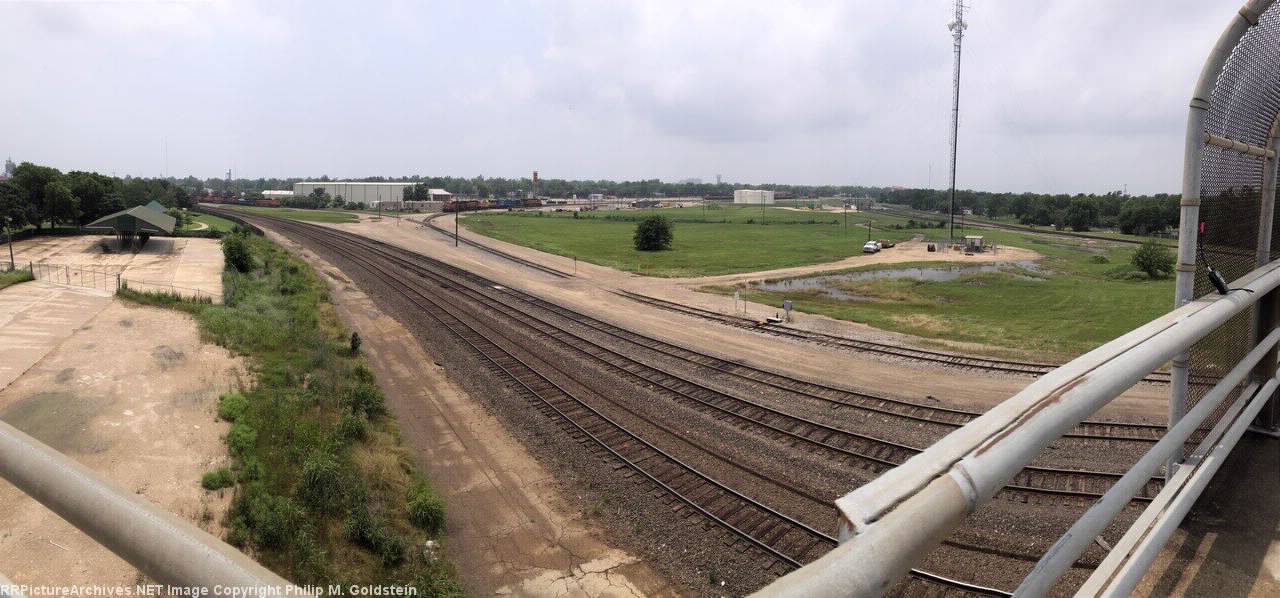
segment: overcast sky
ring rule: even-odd
[[[724,174],[725,181],[946,187],[951,85],[950,3],[945,0],[823,0],[790,2],[729,0],[356,2],[0,2],[0,154],[63,168],[149,176],[222,176],[229,167],[237,177],[454,175],[527,176],[536,168],[544,178],[675,180]],[[1242,0],[973,0],[964,46],[958,187],[998,191],[1103,192],[1127,185],[1131,193],[1177,191],[1187,101],[1206,54]]]

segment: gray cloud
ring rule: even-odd
[[[756,2],[598,1],[350,4],[213,0],[204,2],[0,3],[0,47],[7,86],[0,102],[5,134],[0,152],[57,166],[136,174],[219,175],[228,167],[247,176],[449,174],[521,175],[538,168],[545,176],[580,178],[712,178],[719,172],[736,181],[941,186],[947,158],[951,55],[947,0]],[[1103,191],[1128,183],[1132,191],[1170,191],[1177,187],[1186,102],[1205,55],[1240,2],[1178,0],[1152,5],[1101,0],[974,0],[965,46],[959,185],[992,190]]]

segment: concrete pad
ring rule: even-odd
[[[0,392],[15,380],[102,311],[112,301],[109,292],[98,290],[33,281],[10,286],[0,291]]]
[[[108,305],[0,393],[0,418],[79,462],[124,491],[135,494],[221,537],[221,522],[231,499],[231,491],[207,492],[200,487],[201,474],[229,461],[222,437],[230,426],[215,419],[217,396],[250,381],[244,362],[223,348],[201,342],[195,319],[179,311],[148,307],[107,299]],[[7,482],[0,480],[0,568],[15,584],[52,585],[103,585],[132,587],[143,579],[136,569]]]
[[[112,237],[85,235],[60,237],[38,237],[14,243],[16,262],[21,266],[32,264],[38,280],[110,290],[114,290],[117,276],[137,290],[167,291],[172,290],[185,295],[211,296],[220,303],[222,295],[222,257],[220,242],[214,239],[153,237],[138,253],[115,251]]]

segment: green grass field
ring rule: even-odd
[[[193,218],[193,223],[202,223],[208,226],[208,229],[218,232],[230,232],[237,225],[233,222],[219,217],[206,214],[195,214]],[[186,230],[195,230],[201,228],[197,226],[186,227]]]
[[[756,271],[835,261],[853,255],[860,255],[867,233],[857,213],[850,213],[846,232],[842,215],[833,213],[767,209],[762,219],[760,208],[718,207],[704,211],[700,208],[668,208],[655,211],[676,223],[672,251],[636,252],[631,240],[637,221],[649,215],[650,210],[588,212],[575,219],[572,212],[520,212],[475,214],[463,217],[462,224],[469,230],[498,239],[613,268],[659,277],[692,277]],[[909,239],[911,234],[876,229],[872,235],[878,239]]]
[[[1113,246],[1102,253],[1088,253],[1059,246],[1034,246],[1047,256],[1038,265],[1051,272],[1028,279],[1016,275],[1024,271],[967,274],[954,281],[928,281],[911,278],[839,281],[826,286],[839,292],[859,296],[861,300],[840,300],[819,289],[777,291],[746,287],[740,289],[747,300],[780,307],[785,299],[792,299],[796,310],[864,323],[880,328],[931,338],[974,342],[1032,352],[1046,360],[1045,353],[1059,358],[1086,352],[1168,311],[1172,306],[1173,280],[1118,280],[1107,273],[1128,263],[1134,248]],[[964,265],[928,262],[858,268],[854,271]],[[732,294],[734,287],[705,287],[708,292]],[[1104,257],[1109,263],[1094,263]]]
[[[354,214],[330,210],[311,210],[249,206],[219,206],[254,214],[287,218],[303,221],[331,223],[353,223],[358,222],[358,217]]]
[[[896,279],[843,281],[837,290],[862,297],[858,301],[837,300],[820,290],[773,291],[742,287],[743,296],[758,303],[780,306],[784,299],[792,299],[797,309],[929,338],[981,343],[1059,358],[1085,352],[1171,309],[1173,280],[1124,280],[1108,274],[1125,269],[1136,246],[1012,231],[967,228],[964,233],[982,235],[988,243],[1032,249],[1044,256],[1038,265],[1049,273],[1029,281],[1004,272],[970,274],[949,282]],[[596,212],[579,214],[523,212],[476,214],[462,220],[470,230],[514,243],[607,266],[653,276],[699,276],[763,270],[833,261],[859,253],[868,233],[863,223],[871,219],[871,238],[903,241],[922,234],[928,240],[944,240],[947,229],[935,227],[939,217],[922,226],[920,220],[877,212],[851,213],[846,235],[841,214],[767,209],[761,226],[759,208],[722,207],[704,212],[699,208],[656,210],[676,222],[674,250],[654,253],[635,252],[630,239],[636,222],[649,211]],[[894,264],[852,269],[859,270],[923,267],[919,264]],[[731,294],[733,287],[703,287],[704,291]]]

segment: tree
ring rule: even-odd
[[[45,218],[52,224],[74,223],[79,215],[78,202],[66,183],[60,180],[55,180],[47,184],[44,192],[45,198]]]
[[[11,182],[20,189],[26,213],[26,221],[38,229],[42,228],[44,221],[49,220],[49,206],[46,195],[50,183],[61,180],[63,174],[55,168],[40,166],[27,162],[23,162],[15,168]]]
[[[0,225],[7,221],[10,227],[19,228],[29,224],[27,206],[21,189],[16,185],[8,181],[0,182]]]
[[[657,251],[670,249],[673,239],[673,224],[665,216],[657,215],[652,215],[639,222],[636,228],[633,239],[635,248],[640,251]]]
[[[108,210],[107,196],[115,189],[115,179],[94,173],[78,171],[68,172],[65,178],[67,185],[77,200],[80,214],[79,224],[86,224],[102,216],[118,210]]]
[[[1143,243],[1135,252],[1131,260],[1132,265],[1139,270],[1143,271],[1153,278],[1160,278],[1172,274],[1174,270],[1174,255],[1169,249],[1160,243],[1156,239],[1152,238]]]
[[[1084,197],[1077,197],[1072,199],[1067,209],[1065,221],[1074,231],[1082,232],[1090,230],[1090,227],[1098,224],[1100,212],[1098,205],[1091,199]]]

